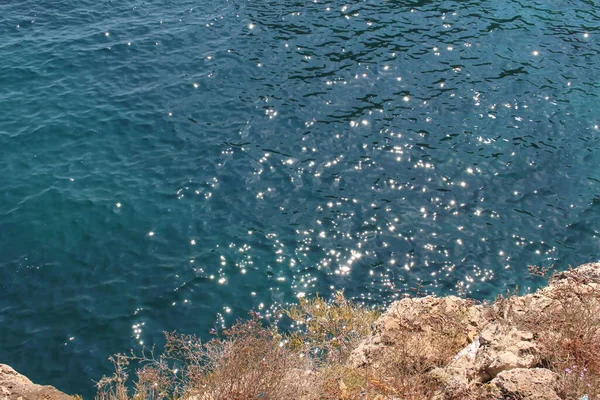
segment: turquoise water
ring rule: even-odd
[[[517,284],[526,290],[540,283],[527,277],[527,264],[564,267],[598,259],[600,211],[600,17],[593,1],[289,1],[2,1],[0,7],[0,359],[35,380],[92,398],[93,380],[110,371],[107,355],[161,343],[162,330],[204,334],[216,323],[228,323],[255,307],[268,314],[274,304],[293,301],[299,296],[345,289],[349,297],[372,304],[383,304],[421,284],[421,292],[444,294],[462,290],[479,299],[490,298]]]

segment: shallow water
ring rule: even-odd
[[[0,362],[8,363],[32,379],[91,397],[93,380],[110,371],[107,355],[160,342],[164,329],[203,334],[215,323],[229,322],[255,307],[268,314],[272,304],[291,302],[298,296],[344,289],[349,297],[372,304],[385,303],[419,285],[423,293],[449,294],[461,290],[479,299],[490,298],[518,284],[526,291],[541,283],[527,277],[527,264],[566,267],[598,258],[600,210],[600,82],[600,18],[593,1],[309,1],[172,1],[153,4],[137,1],[40,0],[0,2],[0,106]]]

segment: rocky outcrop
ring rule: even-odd
[[[437,400],[463,398],[464,393],[469,393],[469,398],[518,399],[528,400],[559,399],[559,378],[556,373],[541,367],[548,364],[543,362],[540,349],[542,345],[536,333],[541,323],[546,327],[546,337],[561,334],[553,331],[554,326],[575,310],[583,310],[591,315],[600,315],[600,263],[590,263],[554,275],[547,286],[532,294],[521,296],[512,296],[484,305],[468,300],[452,296],[441,298],[430,296],[422,298],[407,298],[393,303],[375,324],[373,335],[359,345],[349,359],[350,367],[378,369],[400,352],[411,357],[427,358],[434,354],[438,356],[443,352],[443,346],[463,348],[449,362],[429,372],[429,376],[439,383],[441,390],[434,396]]]
[[[547,369],[539,368],[523,369],[522,367],[500,372],[490,383],[492,393],[496,392],[502,398],[512,398],[526,400],[560,400],[560,398],[556,393],[558,385],[558,376]]]
[[[310,363],[285,371],[277,398],[313,399],[320,398],[323,391],[327,391],[329,398],[344,399],[376,399],[425,398],[439,400],[482,399],[556,400],[561,398],[584,399],[599,391],[582,378],[592,376],[592,383],[597,385],[600,368],[597,358],[600,348],[600,263],[590,263],[554,275],[547,286],[529,295],[502,297],[490,304],[452,296],[440,297],[405,298],[390,305],[374,324],[371,334],[355,348],[342,366],[334,362],[322,370]],[[76,400],[52,387],[37,385],[7,366],[0,364],[0,400]],[[184,398],[195,400],[234,398],[190,392]],[[243,387],[258,376],[252,368],[252,374],[237,376],[236,385]],[[246,395],[244,390],[235,388],[235,394]],[[376,391],[372,396],[365,388]],[[420,395],[412,395],[421,389]]]
[[[487,322],[483,306],[476,304],[470,300],[452,296],[442,297],[428,296],[421,298],[406,298],[393,303],[375,324],[374,333],[353,352],[350,358],[351,367],[359,367],[367,365],[377,367],[378,362],[385,360],[386,353],[395,352],[401,344],[406,349],[418,349],[421,356],[438,353],[431,347],[440,341],[435,339],[443,328],[457,328],[453,339],[468,344]]]
[[[433,372],[447,388],[456,391],[475,383],[486,383],[497,377],[501,372],[515,369],[532,368],[537,362],[537,347],[533,341],[533,334],[502,323],[492,322],[485,326],[481,333],[446,366]]]
[[[8,365],[0,364],[0,400],[74,400],[75,398],[57,390],[51,386],[43,386],[35,384],[26,377],[20,374]]]

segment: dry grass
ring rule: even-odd
[[[542,313],[539,309],[530,309],[520,310],[514,307],[515,301],[519,299],[516,293],[500,297],[494,302],[496,314],[494,319],[501,320],[533,333],[540,352],[539,357],[539,366],[557,373],[560,382],[559,393],[561,398],[578,400],[586,393],[589,399],[600,399],[600,285],[589,281],[571,268],[566,273],[549,275],[550,268],[529,267],[530,273],[535,276],[543,277],[550,281],[554,280],[551,290],[544,294],[551,300]]]
[[[98,384],[98,400],[152,400],[186,398],[194,398],[200,400],[241,400],[261,398],[270,399],[295,398],[297,394],[309,391],[308,384],[310,380],[301,374],[311,368],[310,360],[300,357],[285,346],[280,346],[276,340],[277,335],[271,327],[265,327],[259,317],[254,316],[248,321],[239,321],[230,328],[222,331],[219,337],[203,344],[198,338],[192,335],[166,334],[167,342],[164,353],[157,359],[151,351],[140,356],[132,355],[128,356],[120,355],[112,358],[115,368],[115,374],[110,377],[104,377]],[[142,366],[137,370],[133,390],[129,391],[126,386],[127,378],[126,370],[132,361],[140,362]]]
[[[97,400],[151,400],[193,398],[197,400],[296,399],[319,399],[325,383],[320,373],[326,365],[333,365],[342,363],[354,347],[371,332],[371,324],[380,316],[378,312],[353,304],[339,292],[331,303],[318,296],[309,300],[302,300],[299,304],[283,311],[297,323],[297,329],[289,333],[280,333],[276,325],[267,325],[254,313],[249,320],[239,321],[230,328],[224,330],[213,340],[203,344],[196,336],[166,333],[167,342],[164,353],[157,358],[152,350],[139,355],[118,355],[111,358],[116,371],[111,377],[103,377],[98,383]],[[138,363],[142,366],[135,371],[136,378],[128,390],[129,372],[132,363]]]
[[[301,299],[300,303],[282,311],[295,323],[292,332],[281,332],[276,325],[267,324],[255,315],[224,330],[214,340],[204,343],[194,336],[166,333],[167,344],[162,355],[156,358],[153,351],[138,355],[112,357],[116,372],[98,383],[98,400],[155,400],[183,398],[197,400],[246,400],[253,399],[276,400],[298,399],[309,400],[400,399],[413,400],[428,399],[439,393],[440,384],[430,373],[434,368],[446,366],[465,344],[464,309],[443,310],[432,315],[418,309],[412,317],[399,322],[394,343],[387,343],[395,351],[387,351],[378,359],[366,366],[352,367],[348,360],[350,355],[364,339],[372,335],[374,323],[381,313],[353,304],[339,292],[331,302],[318,296],[311,299]],[[552,305],[542,312],[532,311],[514,306],[521,299],[514,293],[497,299],[489,308],[489,318],[515,325],[520,329],[533,332],[540,351],[539,366],[555,371],[560,377],[559,396],[566,399],[580,399],[584,393],[591,399],[600,399],[600,286],[580,280],[574,275],[551,292]],[[494,399],[500,396],[484,384],[444,397],[460,399]],[[140,364],[131,380],[128,372],[134,364]]]
[[[412,305],[411,309],[405,310],[409,317],[403,318],[398,318],[399,325],[395,333],[393,347],[393,351],[386,351],[378,361],[371,363],[377,367],[372,370],[369,380],[373,388],[374,396],[388,396],[383,398],[394,398],[410,400],[430,399],[440,388],[439,383],[430,373],[433,369],[447,365],[457,353],[468,344],[468,334],[465,330],[466,315],[469,302],[455,308],[441,306],[435,313],[420,305]]]
[[[563,398],[581,398],[582,393],[586,393],[590,399],[600,399],[600,285],[586,281],[571,270],[569,278],[554,286],[554,290],[548,296],[554,300],[554,306],[548,308],[544,313],[530,314],[526,316],[519,321],[522,326],[536,333],[541,350],[540,364],[558,374],[560,378],[561,386],[560,393]]]

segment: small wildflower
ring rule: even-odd
[[[572,372],[573,371],[569,368],[566,368],[565,371],[567,374],[571,374]]]

